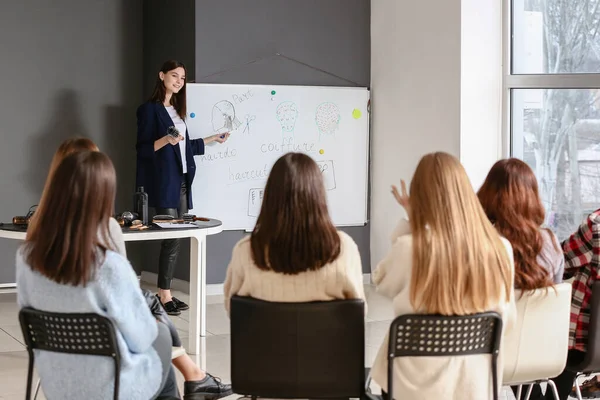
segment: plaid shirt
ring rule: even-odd
[[[585,352],[590,318],[590,303],[593,283],[600,278],[600,209],[590,214],[574,234],[562,243],[565,259],[565,279],[573,277],[569,340],[569,349],[574,349]]]

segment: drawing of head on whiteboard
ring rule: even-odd
[[[217,103],[213,106],[212,115],[212,121],[213,131],[217,133],[225,133],[230,132],[238,128],[242,124],[236,116],[235,108],[233,104],[226,100],[222,100]]]
[[[317,107],[315,119],[320,135],[333,135],[338,129],[341,116],[339,108],[336,104],[330,102],[326,102],[321,104]]]
[[[276,116],[281,125],[283,132],[293,132],[294,130],[298,114],[298,110],[296,104],[291,101],[287,101],[280,103],[276,110]]]

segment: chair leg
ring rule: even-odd
[[[517,400],[521,400],[522,394],[523,385],[519,385],[518,388],[516,398]]]
[[[39,378],[38,381],[36,385],[36,388],[34,394],[33,400],[36,400],[38,395],[41,384],[41,380]]]
[[[548,387],[547,392],[551,387],[555,400],[560,400],[556,385],[552,380],[548,380],[547,382],[549,389]]]
[[[578,374],[575,378],[574,382],[575,384],[576,393],[577,397],[578,400],[583,400],[579,384],[578,379],[580,375]]]
[[[29,359],[28,372],[27,383],[26,396],[26,400],[31,400],[31,392],[33,381],[34,358],[32,351],[29,351]]]
[[[534,384],[530,384],[529,386],[528,384],[528,388],[526,393],[525,398],[524,400],[529,400],[530,397],[533,389]]]

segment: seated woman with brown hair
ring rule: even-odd
[[[168,329],[153,317],[140,291],[136,276],[127,260],[115,252],[108,237],[109,221],[113,209],[116,189],[116,175],[110,159],[100,152],[80,151],[66,157],[53,172],[42,199],[34,223],[29,227],[26,242],[17,252],[16,268],[19,305],[43,311],[63,313],[96,313],[111,319],[115,325],[121,358],[119,398],[146,400],[157,395],[178,397],[177,386],[171,364],[171,339]],[[113,393],[114,367],[111,359],[77,354],[67,354],[38,351],[36,355],[36,366],[47,398],[74,399],[109,398]]]
[[[564,268],[564,256],[558,239],[551,230],[543,227],[545,216],[545,211],[538,192],[537,178],[529,166],[519,159],[511,158],[497,161],[489,172],[484,183],[478,192],[478,197],[486,214],[498,232],[511,243],[513,249],[515,268],[515,289],[529,291],[550,286],[554,283],[562,283]]]
[[[225,295],[225,306],[228,311],[232,295],[249,296],[261,300],[276,302],[298,302],[325,301],[339,299],[365,299],[360,255],[356,244],[347,234],[336,230],[329,215],[325,188],[322,176],[315,161],[307,155],[298,153],[288,153],[280,158],[273,166],[266,185],[260,214],[252,234],[238,242],[233,251],[224,287]]]
[[[524,292],[529,292],[562,282],[564,269],[564,257],[559,241],[552,231],[544,227],[545,211],[539,195],[537,179],[531,168],[524,161],[514,158],[499,160],[492,167],[478,193],[478,197],[487,216],[498,232],[511,243],[513,251],[515,270],[514,287]],[[543,398],[540,386],[536,384],[531,393],[531,399]],[[513,393],[517,394],[518,388],[513,386]]]
[[[220,379],[205,372],[184,352],[172,360],[174,366],[181,372],[185,379],[184,388],[185,400],[191,400],[198,398],[213,400],[226,396],[232,393],[230,385],[221,383]],[[90,139],[83,137],[74,137],[66,140],[59,146],[52,159],[42,198],[42,202],[47,192],[55,171],[62,161],[71,154],[83,151],[99,152],[98,146]],[[141,290],[154,317],[169,328],[173,347],[182,347],[182,342],[176,329],[164,310],[158,298],[146,290]],[[99,231],[99,240],[106,240],[105,244],[127,259],[126,248],[121,227],[115,219],[110,217],[106,239]],[[31,221],[31,226],[35,225],[36,218],[41,215],[42,209],[38,209]],[[28,232],[35,230],[31,228]]]

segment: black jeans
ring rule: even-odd
[[[171,335],[168,327],[161,323],[158,323],[158,335],[153,344],[153,347],[157,353],[161,361],[163,374],[159,390],[155,397],[180,398],[175,373],[171,361],[172,346],[171,345]]]
[[[179,252],[181,239],[167,239],[162,241],[159,259],[158,277],[157,284],[158,288],[166,290],[170,289]],[[181,218],[183,214],[188,212],[188,204],[187,199],[188,189],[186,183],[186,177],[183,177],[181,186],[179,208],[155,208],[156,215],[170,215],[176,218]]]
[[[568,398],[573,386],[576,373],[569,371],[565,369],[560,375],[552,379],[556,385],[560,400],[565,400]],[[548,386],[544,395],[542,392],[539,384],[535,384],[531,394],[530,400],[554,400],[552,389]],[[585,357],[585,353],[577,350],[569,350],[568,354],[567,365],[572,365],[581,363]],[[523,386],[522,395],[522,399],[524,399],[527,392],[527,386]],[[517,386],[511,387],[516,397],[518,388]]]

